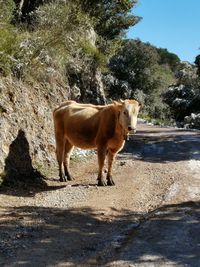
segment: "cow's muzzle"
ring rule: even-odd
[[[130,126],[128,126],[128,131],[131,132],[136,133],[136,128],[134,128]]]

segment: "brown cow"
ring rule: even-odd
[[[69,167],[70,155],[74,146],[84,149],[90,149],[97,148],[98,162],[99,166],[98,179],[98,185],[106,185],[103,179],[102,172],[106,156],[107,154],[108,160],[107,185],[114,185],[114,182],[112,178],[112,167],[113,161],[117,153],[123,148],[126,138],[130,131],[136,132],[137,117],[140,106],[136,100],[127,100],[118,102],[114,101],[112,104],[103,106],[88,104],[80,104],[74,101],[68,101],[62,104],[53,111],[56,145],[56,153],[59,166],[59,171],[60,181],[73,180],[69,172]]]

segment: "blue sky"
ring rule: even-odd
[[[157,47],[167,48],[171,52],[177,54],[182,61],[188,61],[192,63],[194,62],[195,58],[200,52],[200,0],[138,0],[138,2],[133,9],[133,14],[144,18],[136,25],[134,27],[130,28],[127,34],[127,38],[138,38],[145,42],[149,42]]]

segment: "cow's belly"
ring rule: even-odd
[[[94,124],[92,121],[85,119],[87,120],[81,120],[78,122],[72,118],[73,119],[69,120],[65,127],[65,136],[71,144],[77,147],[84,149],[91,149],[96,147],[96,142],[95,142],[98,129],[98,124]]]
[[[95,138],[91,138],[87,136],[75,134],[71,135],[73,136],[66,136],[67,140],[73,145],[79,148],[84,149],[92,149],[96,148],[96,145]]]

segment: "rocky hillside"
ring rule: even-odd
[[[55,163],[55,157],[54,134],[52,116],[52,111],[59,103],[68,98],[68,92],[67,88],[57,86],[52,89],[51,92],[47,92],[45,84],[37,85],[26,85],[19,81],[8,78],[0,80],[0,146],[1,150],[0,155],[0,168],[2,176],[12,171],[13,175],[20,177],[21,176],[31,174],[34,168],[37,168],[43,165],[47,166]]]

